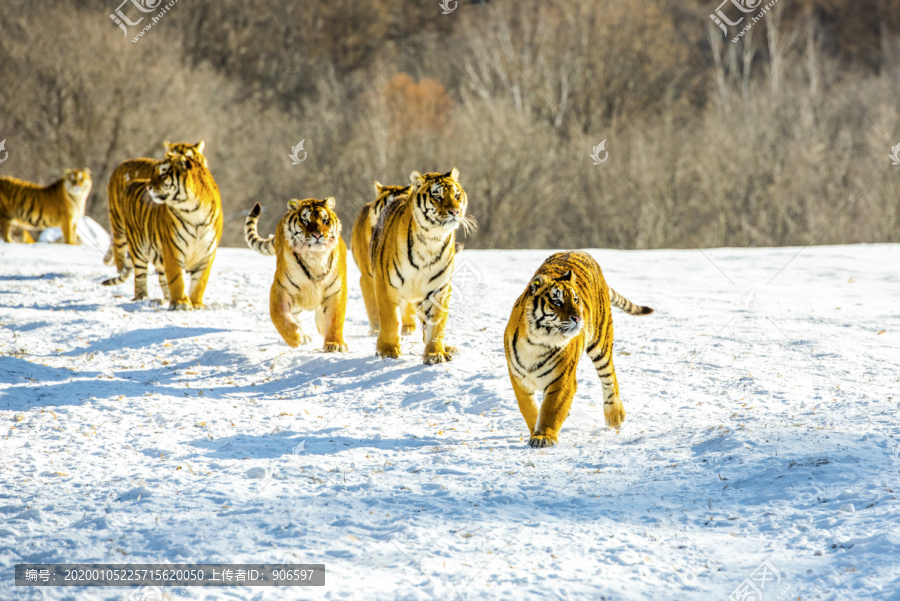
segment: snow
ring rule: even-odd
[[[658,251],[593,251],[610,285],[631,300],[657,309],[645,318],[614,312],[616,367],[628,417],[621,432],[604,426],[600,383],[586,358],[579,368],[579,391],[556,448],[532,450],[508,381],[501,338],[512,304],[549,251],[463,251],[447,338],[460,352],[452,364],[421,365],[422,340],[404,338],[404,357],[397,361],[376,359],[353,266],[347,319],[348,354],[323,354],[321,337],[299,350],[285,346],[270,322],[266,303],[275,261],[243,249],[220,249],[208,290],[206,312],[172,313],[131,301],[132,283],[109,289],[98,284],[114,270],[101,264],[104,246],[0,245],[0,567],[0,599],[125,600],[132,589],[14,588],[8,567],[19,562],[269,562],[326,564],[326,587],[164,589],[166,599],[679,599],[724,600],[767,561],[779,574],[766,584],[764,599],[893,599],[900,584],[900,427],[900,310],[900,245]],[[303,327],[315,333],[311,313]]]

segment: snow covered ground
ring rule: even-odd
[[[506,375],[501,336],[513,302],[549,251],[464,251],[447,340],[461,349],[456,362],[432,367],[421,365],[422,341],[408,338],[400,361],[376,359],[353,266],[347,322],[349,355],[325,355],[316,334],[312,346],[294,350],[283,344],[270,322],[266,303],[275,260],[243,249],[220,249],[208,291],[209,311],[175,314],[131,302],[132,283],[111,289],[98,284],[112,273],[95,247],[0,244],[0,599],[127,599],[132,589],[15,588],[9,566],[18,562],[244,562],[325,563],[327,585],[321,588],[163,589],[170,599],[694,599],[723,601],[765,565],[764,599],[896,599],[900,594],[900,302],[900,245],[859,246],[688,251],[594,251],[610,285],[633,301],[655,307],[656,314],[639,318],[614,312],[617,370],[628,418],[621,432],[604,427],[600,384],[587,360],[582,361],[579,392],[557,448],[532,450]]]

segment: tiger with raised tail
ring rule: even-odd
[[[121,265],[118,276],[104,281],[102,285],[117,285],[125,282],[133,269],[135,278],[135,301],[149,298],[147,287],[148,265],[154,265],[158,273],[160,286],[171,310],[187,310],[204,308],[203,299],[223,227],[223,216],[219,189],[204,160],[179,154],[173,154],[153,167],[151,179],[136,179],[126,184],[123,189],[111,188],[110,213],[114,236],[123,235],[127,244],[115,244],[116,265]],[[190,275],[189,291],[185,286],[184,271]]]
[[[127,252],[127,242],[124,223],[119,217],[121,211],[117,205],[129,183],[139,179],[148,179],[152,178],[154,167],[162,161],[149,158],[138,158],[125,161],[116,167],[110,177],[107,187],[111,228],[112,232],[112,242],[104,258],[104,263],[110,266],[114,262],[119,273],[125,268],[125,259]],[[207,159],[203,154],[205,144],[203,140],[194,144],[182,142],[174,143],[164,142],[165,151],[164,160],[181,156],[198,162],[208,169]]]
[[[32,239],[27,230],[38,230],[60,226],[65,244],[78,244],[77,223],[84,216],[86,200],[90,193],[92,185],[90,169],[66,169],[62,178],[47,186],[43,186],[8,176],[0,177],[0,237],[7,243],[13,242],[12,231],[15,226],[24,230],[23,240]]]
[[[601,380],[604,396],[604,414],[607,426],[618,429],[624,421],[626,413],[620,397],[613,361],[613,333],[611,305],[633,315],[649,315],[654,309],[633,304],[607,286],[599,265],[587,252],[556,252],[544,262],[533,276],[529,285],[514,305],[505,333],[505,351],[510,379],[520,410],[530,432],[529,445],[536,448],[553,446],[557,443],[560,429],[569,412],[576,389],[576,369],[582,353],[587,352]],[[539,389],[544,395],[539,408],[534,395]]]
[[[347,286],[346,247],[341,237],[342,224],[333,209],[336,203],[333,197],[322,200],[316,199],[294,200],[288,201],[288,211],[279,221],[274,234],[264,239],[259,236],[257,226],[262,207],[257,202],[247,217],[245,228],[245,240],[252,249],[262,254],[276,257],[276,271],[270,291],[270,316],[276,329],[289,346],[294,347],[311,342],[312,338],[303,333],[297,318],[302,311],[315,311],[316,328],[324,338],[324,352],[346,352],[348,348],[342,336],[347,302]]]
[[[443,344],[454,265],[456,232],[461,228],[466,232],[474,228],[474,221],[466,213],[468,205],[467,196],[460,183],[458,170],[454,168],[449,173],[411,173],[411,191],[385,207],[373,231],[370,252],[374,272],[375,296],[379,322],[379,330],[376,348],[377,356],[395,358],[401,356],[400,341],[401,314],[405,323],[414,322],[414,314],[422,320],[425,346],[423,363],[432,364],[450,361],[456,349]]]
[[[360,271],[360,284],[370,326],[369,335],[377,335],[379,328],[379,323],[374,290],[374,274],[369,249],[373,230],[383,209],[393,201],[408,194],[411,186],[399,186],[383,185],[376,180],[375,184],[376,198],[362,207],[353,225],[351,236],[351,251],[355,262]],[[415,327],[414,315],[404,315],[403,335],[411,334]]]

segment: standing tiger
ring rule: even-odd
[[[324,352],[344,352],[348,350],[343,338],[343,330],[347,300],[346,246],[341,237],[341,222],[334,211],[335,199],[331,197],[324,200],[312,199],[288,201],[288,211],[280,220],[273,235],[265,239],[259,237],[257,227],[261,206],[257,202],[246,217],[245,240],[251,248],[264,255],[276,255],[276,272],[270,291],[270,316],[277,330],[288,345],[294,347],[311,342],[311,338],[304,334],[296,318],[303,311],[315,311],[315,320],[318,331],[324,338]]]
[[[443,341],[454,265],[456,230],[461,227],[467,232],[475,222],[466,215],[467,197],[459,181],[459,172],[455,168],[447,173],[411,173],[412,185],[409,194],[387,205],[373,231],[370,250],[374,273],[375,297],[380,327],[376,347],[377,356],[395,358],[400,357],[400,333],[401,315],[405,324],[414,325],[414,317],[417,313],[423,322],[424,364],[434,364],[450,361],[456,348],[445,346]]]
[[[135,301],[148,298],[147,283],[148,265],[153,263],[158,273],[160,285],[171,310],[201,309],[207,283],[223,228],[223,216],[219,190],[203,159],[170,153],[166,159],[153,166],[151,179],[137,179],[125,184],[124,190],[110,184],[110,217],[114,235],[116,264],[122,266],[117,277],[104,281],[103,285],[117,285],[126,281],[133,268],[135,273]],[[190,274],[191,281],[188,295],[184,280],[184,270]],[[126,245],[120,244],[116,236],[124,236]]]
[[[620,397],[613,361],[613,334],[611,305],[633,315],[649,315],[654,309],[635,305],[608,287],[597,263],[587,252],[555,252],[540,266],[528,287],[515,303],[505,333],[505,352],[513,390],[530,433],[529,445],[536,448],[552,446],[557,443],[560,429],[569,412],[576,389],[576,368],[582,353],[586,352],[591,359],[601,380],[604,393],[604,413],[607,426],[618,429],[624,421],[625,410]],[[543,392],[542,404],[538,407],[534,396],[537,389]]]
[[[118,216],[121,211],[117,205],[119,199],[124,196],[125,189],[129,183],[139,179],[148,179],[152,178],[154,167],[161,162],[150,158],[138,158],[125,161],[116,167],[110,177],[108,185],[108,194],[112,242],[104,259],[104,264],[111,265],[115,260],[116,268],[120,273],[125,267],[125,259],[127,251],[127,242],[124,223]],[[203,154],[204,140],[196,144],[183,143],[171,143],[167,141],[163,143],[166,151],[164,159],[182,156],[199,161],[204,167],[208,167],[206,158]]]
[[[379,327],[378,313],[375,301],[374,282],[374,273],[369,251],[372,232],[384,208],[393,201],[408,194],[411,186],[387,186],[375,181],[376,198],[362,207],[353,225],[351,237],[351,251],[355,262],[360,271],[360,284],[370,326],[369,335],[374,335],[378,333]],[[415,328],[414,316],[410,316],[404,324],[403,329],[403,335],[410,335]]]
[[[0,177],[0,238],[9,243],[13,241],[11,233],[14,226],[24,229],[45,229],[51,227],[61,227],[65,244],[78,244],[78,238],[76,229],[78,221],[84,216],[86,200],[92,187],[92,181],[89,169],[78,170],[66,169],[61,179],[47,186],[43,186],[11,177]]]

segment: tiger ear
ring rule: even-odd
[[[166,153],[170,152],[173,145],[170,141],[167,140],[163,143],[166,150]]]
[[[568,270],[566,273],[561,276],[558,280],[559,281],[574,283],[576,276],[572,270]]]
[[[325,201],[325,205],[328,209],[332,209],[336,206],[336,201],[334,197],[332,196],[333,197],[328,197]]]
[[[383,186],[380,182],[376,180],[374,183],[375,191],[376,189],[376,194],[381,194],[382,190],[383,190]]]
[[[424,177],[417,171],[412,171],[409,177],[410,181],[413,186],[417,186],[424,183]]]
[[[534,293],[544,284],[545,280],[543,276],[537,275],[532,281],[530,285],[530,293]]]
[[[205,141],[202,140],[197,143],[194,147],[197,152],[202,154],[205,146]]]
[[[83,171],[86,175],[90,175],[91,174],[91,170],[90,168],[87,168],[83,169]]]
[[[458,181],[459,177],[459,172],[458,170],[455,166],[447,176],[452,179]]]
[[[300,204],[298,200],[296,199],[292,199],[288,201],[287,205],[289,210],[296,210],[299,208]]]

